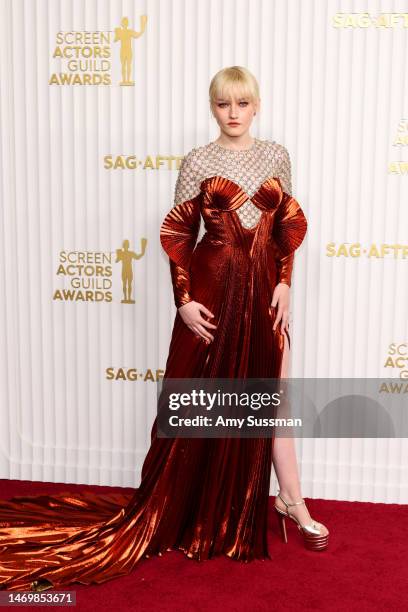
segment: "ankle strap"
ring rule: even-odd
[[[299,501],[294,503],[290,503],[290,504],[285,501],[282,497],[279,491],[278,490],[277,496],[280,498],[287,508],[291,506],[300,505],[305,503],[303,498],[301,501]]]

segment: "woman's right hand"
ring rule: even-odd
[[[214,340],[214,336],[206,328],[215,329],[217,326],[204,319],[201,313],[202,312],[206,315],[211,318],[215,315],[202,304],[193,300],[178,308],[178,311],[183,321],[196,336],[201,338],[206,341],[207,344]]]

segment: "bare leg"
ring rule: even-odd
[[[275,471],[279,484],[279,489],[282,496],[288,503],[294,503],[302,499],[295,445],[293,437],[287,438],[277,436],[274,441],[273,452],[273,462]],[[289,512],[295,516],[299,520],[302,525],[310,524],[312,520],[305,504],[290,507]],[[288,378],[290,358],[290,351],[288,341],[285,333],[285,343],[281,375],[282,378]],[[274,501],[279,508],[286,511],[286,507],[278,496]],[[326,534],[328,530],[325,526],[321,531],[322,534]]]

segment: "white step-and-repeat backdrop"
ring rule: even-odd
[[[167,258],[160,245],[158,227],[173,203],[174,186],[181,158],[191,149],[218,137],[218,128],[208,109],[208,88],[211,77],[223,66],[248,66],[260,83],[262,105],[251,134],[275,140],[287,146],[292,160],[293,190],[309,221],[308,236],[296,255],[292,293],[291,377],[393,377],[405,391],[408,384],[408,4],[401,1],[243,0],[123,0],[1,0],[0,71],[0,179],[1,183],[0,250],[0,375],[1,391],[0,478],[137,486],[155,415],[157,381],[162,377],[175,313]],[[408,502],[408,439],[297,439],[304,496],[398,502]],[[277,489],[273,475],[271,493]]]

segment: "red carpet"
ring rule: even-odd
[[[194,610],[206,612],[312,610],[406,610],[408,606],[408,505],[314,500],[306,500],[312,516],[327,525],[330,531],[329,549],[323,552],[313,552],[305,550],[295,524],[287,519],[288,545],[281,542],[272,508],[273,498],[271,498],[270,529],[270,551],[275,560],[256,561],[247,564],[220,557],[201,562],[191,560],[180,551],[171,551],[162,556],[143,560],[130,575],[96,586],[71,585],[65,589],[77,592],[77,611],[133,610],[155,612],[181,612]],[[0,498],[9,499],[14,496],[88,489],[95,491],[133,491],[129,489],[80,485],[0,480]],[[35,606],[36,610],[55,609]]]

